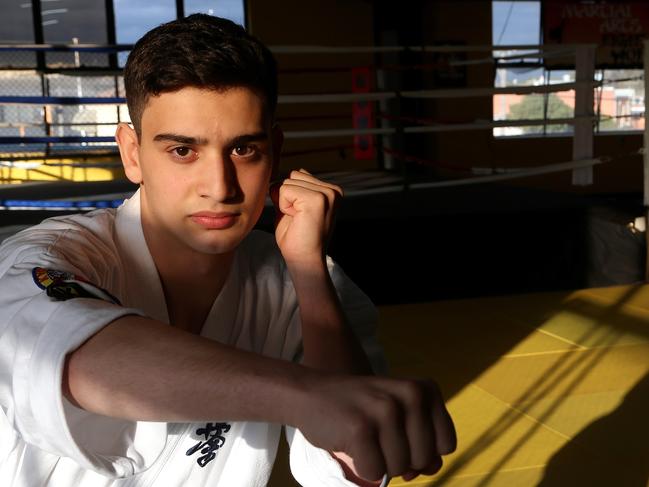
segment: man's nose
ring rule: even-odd
[[[199,169],[202,173],[198,176],[201,178],[200,191],[202,197],[211,198],[217,201],[226,201],[235,197],[239,191],[235,168],[233,163],[229,157],[220,155],[211,158]]]

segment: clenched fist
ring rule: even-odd
[[[306,438],[314,444],[333,452],[351,478],[360,485],[366,485],[366,481],[375,481],[387,473],[390,477],[400,475],[410,479],[420,474],[434,474],[442,467],[441,456],[453,452],[456,447],[456,434],[452,420],[446,409],[440,392],[436,384],[430,381],[416,381],[377,377],[341,376],[324,375],[309,382],[305,407],[296,408],[300,415],[297,419],[298,426]]]
[[[297,171],[292,171],[287,179],[282,182],[271,187],[270,195],[276,210],[276,225],[275,234],[277,243],[289,268],[295,266],[308,266],[322,262],[326,251],[326,245],[331,233],[336,211],[343,194],[342,189],[338,186],[324,182],[316,178],[304,169]]]

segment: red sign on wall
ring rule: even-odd
[[[374,128],[374,113],[373,102],[364,101],[362,102],[354,102],[352,107],[353,129],[367,129]],[[360,160],[375,159],[375,136],[371,135],[354,135],[354,153],[355,159]],[[372,71],[369,67],[352,68],[352,92],[357,93],[366,93],[371,91],[372,87]]]
[[[649,1],[626,1],[544,0],[542,4],[543,44],[598,44],[597,65],[616,68],[627,68],[640,67],[642,63],[642,39],[649,37]]]

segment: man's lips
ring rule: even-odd
[[[237,219],[240,215],[239,213],[223,212],[216,212],[202,211],[190,215],[191,220],[204,228],[213,229],[223,229],[228,228],[235,224]]]

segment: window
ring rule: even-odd
[[[492,45],[541,45],[541,1],[493,1],[492,6]],[[574,114],[574,90],[559,93],[519,95],[512,94],[494,95],[493,100],[493,120],[532,120],[572,118]],[[549,71],[543,68],[541,59],[532,57],[528,59],[516,59],[507,67],[497,68],[494,86],[498,87],[519,86],[530,86],[570,82],[574,81],[574,71]],[[537,125],[493,128],[493,136],[509,136],[554,133],[566,133],[572,131],[572,126],[567,124],[543,124]],[[534,51],[504,50],[494,53],[498,56],[522,55]]]
[[[89,43],[106,44],[108,39],[106,17],[105,0],[51,0],[47,2],[41,1],[41,13],[44,43],[60,44]],[[104,53],[74,52],[52,52],[45,55],[47,67],[72,67],[85,66],[108,67],[108,55]]]
[[[1,8],[2,16],[2,22],[0,22],[0,43],[34,43],[34,34],[31,5],[31,2],[27,0],[23,2],[16,1],[8,2],[4,2]],[[0,66],[21,67],[36,67],[36,54],[31,52],[7,51],[5,52],[0,52]]]
[[[594,111],[598,116],[596,131],[601,132],[639,130],[644,130],[644,84],[641,70],[608,69],[595,71],[595,79],[602,82],[602,86],[595,89]],[[564,123],[552,123],[552,119],[572,118],[574,114],[575,96],[574,90],[544,94],[517,95],[511,94],[493,95],[493,120],[546,120],[544,124],[537,125],[494,128],[493,135],[499,137],[541,134],[571,134],[574,126]],[[541,30],[541,1],[492,1],[492,41],[494,45],[542,45]],[[495,87],[530,85],[546,85],[575,82],[575,70],[549,69],[543,66],[542,59],[530,57],[525,59],[518,59],[496,70]],[[494,54],[500,56],[525,54],[530,51],[514,50],[503,50]]]
[[[116,31],[116,40],[118,44],[134,44],[144,33],[161,24],[172,20],[176,18],[176,7],[175,0],[159,0],[155,2],[148,0],[114,0],[114,4]],[[127,52],[120,52],[118,58],[119,66],[123,67],[126,61],[128,54]]]
[[[595,111],[598,116],[598,123],[596,129],[599,132],[624,131],[637,131],[644,130],[645,94],[644,75],[643,70],[619,70],[601,70],[596,72],[596,79],[603,81],[603,85],[595,90]]]
[[[114,5],[117,43],[124,44],[134,44],[144,33],[159,25],[177,18],[176,0],[159,0],[155,3],[148,0],[114,0]],[[244,10],[244,0],[184,0],[184,15],[201,12],[230,19],[244,26],[245,17]],[[117,56],[120,67],[124,66],[128,53],[124,51]]]

